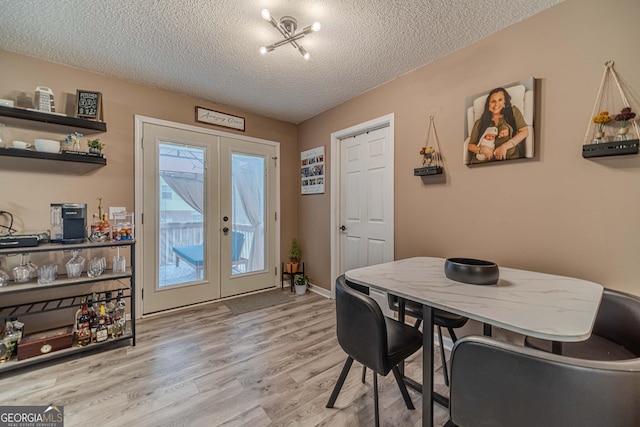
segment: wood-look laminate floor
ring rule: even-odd
[[[366,384],[361,383],[362,366],[355,362],[333,409],[324,408],[347,357],[335,339],[335,302],[308,291],[306,295],[293,297],[292,302],[234,316],[226,306],[218,302],[137,321],[137,346],[124,346],[103,352],[93,352],[0,374],[0,405],[64,405],[65,427],[85,426],[292,426],[373,426],[373,402],[372,375],[368,370]],[[416,410],[407,410],[392,374],[379,380],[381,426],[421,426],[421,395],[409,389]],[[408,360],[405,371],[412,378],[421,379],[421,350]],[[434,426],[443,426],[448,418],[446,409],[434,403]],[[434,379],[438,391],[446,393],[439,368]],[[436,367],[441,363],[435,354]]]

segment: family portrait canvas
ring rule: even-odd
[[[534,78],[532,77],[521,81],[491,88],[483,92],[467,97],[465,103],[465,140],[463,146],[463,161],[464,165],[495,163],[509,160],[534,157],[534,129],[535,95]]]

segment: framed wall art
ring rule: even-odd
[[[75,113],[76,117],[89,119],[102,120],[102,96],[101,92],[82,90],[77,90],[76,97],[76,111]]]
[[[232,115],[196,106],[195,108],[196,116],[196,121],[200,122],[234,129],[242,131],[245,131],[245,119],[242,117]]]
[[[491,88],[481,93],[467,97],[465,104],[465,138],[463,146],[463,163],[467,165],[497,163],[509,160],[534,157],[534,138],[535,82],[533,77],[521,81]]]
[[[324,146],[301,152],[301,162],[300,166],[301,178],[301,194],[319,194],[324,193],[325,167]]]

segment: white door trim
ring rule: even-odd
[[[144,116],[134,115],[134,191],[135,235],[136,239],[135,256],[136,261],[135,272],[135,280],[136,286],[135,293],[136,315],[141,319],[143,310],[142,288],[140,284],[144,283],[143,253],[144,243],[141,238],[143,225],[142,221],[143,203],[142,195],[143,181],[143,156],[142,147],[143,127],[146,123],[219,136],[227,137],[274,146],[276,153],[276,161],[280,159],[280,142],[273,141],[191,125]],[[276,211],[278,220],[276,224],[275,236],[276,254],[280,254],[280,220],[281,216],[280,209],[280,169],[278,168],[276,174]],[[278,261],[276,267],[281,266]]]
[[[338,275],[338,269],[341,257],[339,222],[340,222],[340,192],[342,188],[340,168],[341,164],[339,142],[342,139],[386,126],[390,129],[389,136],[390,152],[389,166],[394,175],[394,112],[345,129],[331,133],[331,195],[330,206],[331,217],[330,221],[331,233],[330,232],[331,240],[330,244],[331,252],[331,297],[335,299],[335,280]],[[390,200],[394,201],[394,190],[392,185],[392,192]],[[393,211],[390,220],[392,225],[394,222]]]

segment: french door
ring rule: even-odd
[[[181,128],[144,122],[142,139],[143,177],[143,269],[143,313],[146,314],[275,286],[276,186],[276,146],[249,139],[232,138],[191,127]]]

